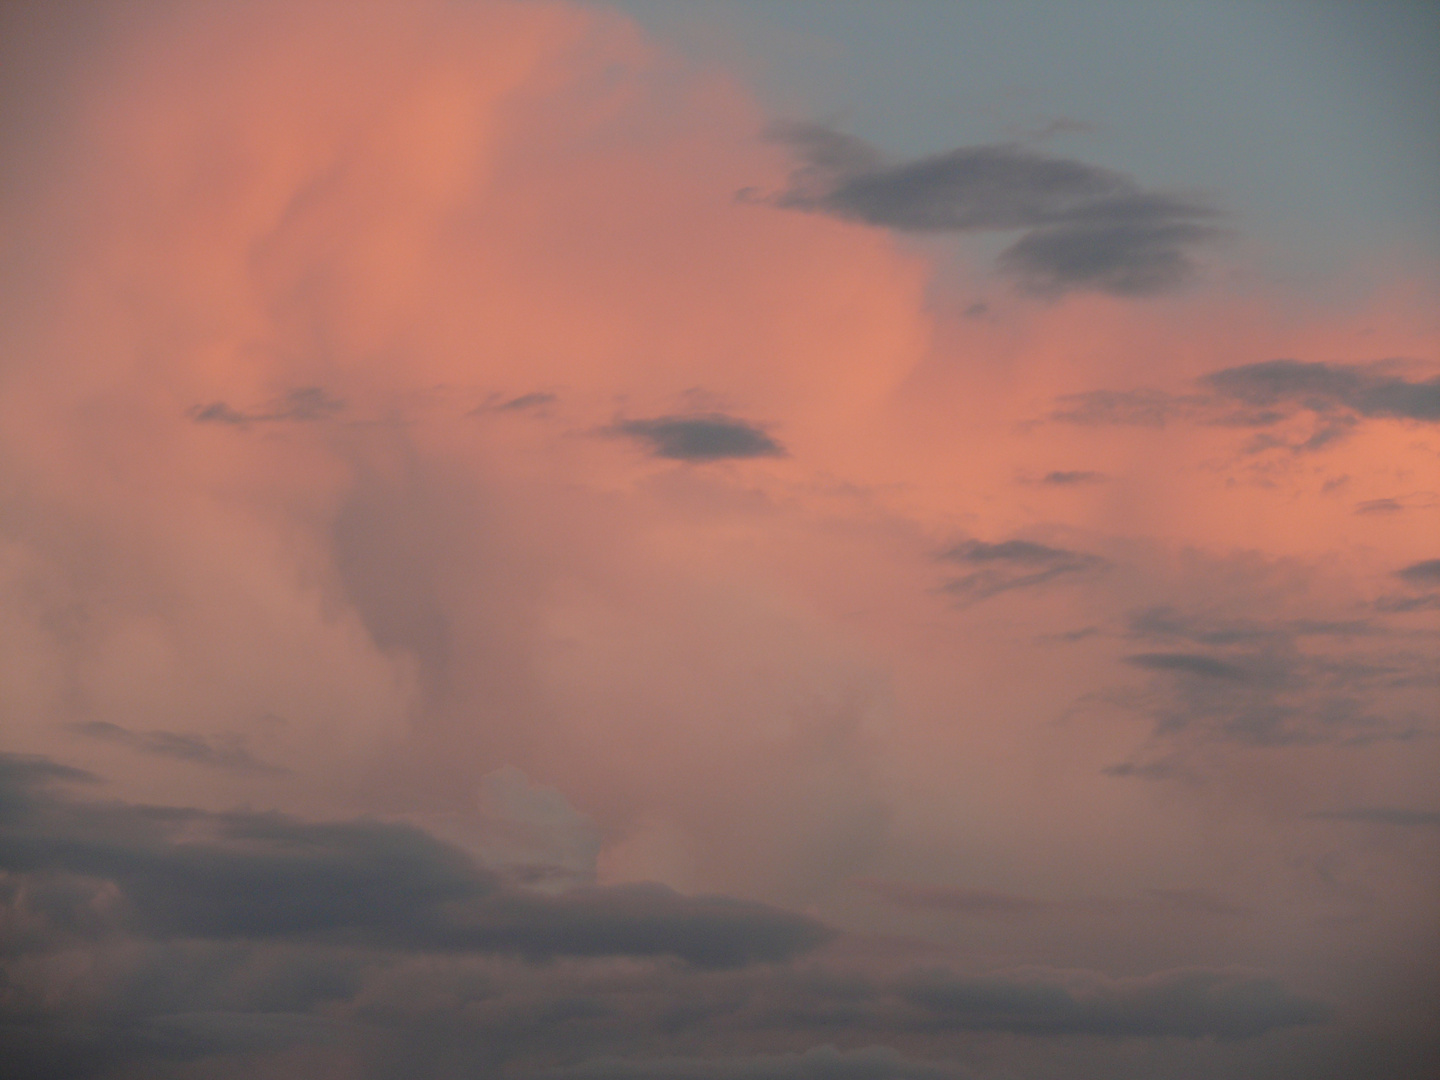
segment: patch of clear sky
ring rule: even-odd
[[[1234,215],[1233,225],[1271,273],[1316,283],[1379,260],[1440,260],[1440,5],[1424,0],[1264,0],[767,0],[609,0],[659,37],[739,72],[777,115],[835,122],[899,158],[967,144],[1037,137],[1045,150],[1132,173],[1147,186],[1179,187],[1207,193]]]

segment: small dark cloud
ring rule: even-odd
[[[1354,513],[1361,515],[1382,515],[1400,512],[1404,510],[1404,504],[1390,497],[1362,502],[1355,506]]]
[[[954,1065],[908,1060],[892,1049],[877,1046],[847,1052],[824,1044],[801,1053],[724,1058],[661,1058],[650,1060],[600,1060],[573,1068],[540,1073],[542,1080],[963,1080],[973,1074]]]
[[[509,398],[495,394],[466,415],[479,416],[490,413],[513,413],[540,410],[545,406],[555,403],[559,399],[555,393],[536,391]]]
[[[1041,586],[1059,580],[1083,580],[1103,572],[1110,564],[1102,557],[1018,539],[992,543],[970,539],[939,554],[941,559],[974,568],[969,572],[945,583],[941,589],[967,603],[974,603],[1007,591]]]
[[[1387,807],[1357,807],[1353,808],[1325,811],[1319,811],[1308,814],[1309,818],[1406,827],[1440,827],[1440,811]]]
[[[240,426],[251,424],[289,421],[300,422],[312,422],[330,419],[345,409],[345,402],[331,396],[324,388],[311,386],[294,389],[284,396],[253,412],[242,412],[221,401],[192,407],[189,411],[190,418],[198,423],[216,423]]]
[[[1124,658],[1127,663],[1150,670],[1197,676],[1204,678],[1238,681],[1247,681],[1251,674],[1244,668],[1235,664],[1199,654],[1167,653],[1144,653],[1131,655]]]
[[[558,398],[554,393],[546,392],[533,392],[516,397],[497,405],[497,411],[516,411],[530,409],[555,402]]]
[[[929,1011],[935,1027],[952,1030],[999,1031],[1039,1034],[1087,1034],[1111,1037],[1150,1036],[1215,1037],[1225,1039],[1253,1038],[1275,1029],[1326,1022],[1330,1013],[1320,1003],[1296,996],[1272,979],[1241,972],[1182,970],[1140,979],[1087,979],[1074,984],[1041,976],[972,978],[937,972],[917,977],[903,992],[907,1000]]]
[[[1088,626],[1073,630],[1039,636],[1036,642],[1057,643],[1072,643],[1098,636],[1102,633],[1097,626]]]
[[[1041,478],[1040,483],[1052,486],[1071,486],[1101,482],[1106,479],[1104,474],[1092,471],[1051,471]]]
[[[1026,897],[986,890],[967,889],[945,886],[875,880],[866,880],[858,883],[868,891],[893,905],[913,910],[924,910],[971,916],[1018,916],[1034,914],[1049,907],[1045,902]]]
[[[120,745],[137,752],[172,758],[210,767],[242,772],[283,773],[289,770],[256,759],[238,741],[218,742],[197,734],[159,731],[137,732],[107,721],[88,721],[68,725],[68,730],[77,735]]]
[[[1193,274],[1192,248],[1220,236],[1215,208],[1199,199],[1149,191],[1120,173],[1013,144],[971,146],[908,161],[886,162],[875,149],[859,139],[817,124],[788,124],[773,129],[772,137],[791,146],[803,160],[786,189],[763,200],[779,207],[821,213],[907,232],[1023,231],[1023,235],[999,257],[999,266],[1029,291],[1050,294],[1081,288],[1131,296],[1153,294],[1174,288]]]
[[[1440,557],[1415,563],[1395,572],[1395,576],[1408,583],[1420,585],[1440,584]]]
[[[778,457],[786,455],[783,447],[758,426],[719,413],[689,416],[671,416],[618,422],[612,430],[646,443],[654,457],[698,462],[761,457]]]

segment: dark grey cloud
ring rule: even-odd
[[[999,267],[1032,292],[1054,293],[1081,287],[1134,297],[1172,289],[1193,274],[1192,248],[1220,235],[1215,207],[1200,199],[1146,190],[1124,174],[1011,144],[969,146],[909,161],[887,162],[864,141],[818,124],[788,124],[773,129],[773,137],[792,146],[804,163],[791,176],[788,188],[765,200],[779,207],[822,213],[907,232],[1023,231],[1023,235],[999,257]]]
[[[1321,1004],[1295,995],[1274,980],[1245,972],[1177,971],[1141,979],[1089,979],[1073,987],[1052,976],[961,978],[939,972],[918,977],[903,993],[906,999],[930,1012],[934,1025],[953,1030],[985,1030],[1061,1035],[1217,1037],[1223,1039],[1252,1038],[1274,1029],[1326,1022],[1330,1014]]]
[[[107,721],[86,721],[69,725],[67,730],[84,737],[113,743],[141,753],[172,758],[214,768],[243,772],[283,773],[289,770],[256,759],[237,741],[217,741],[198,734],[160,731],[138,732]]]
[[[9,774],[0,771],[0,870],[16,874],[76,875],[114,884],[124,902],[115,906],[120,929],[157,939],[255,940],[308,938],[379,947],[459,952],[513,953],[538,958],[557,956],[675,956],[697,965],[719,967],[783,960],[823,943],[832,932],[813,919],[761,904],[720,897],[685,897],[661,886],[621,886],[578,890],[556,896],[511,887],[461,851],[409,825],[374,821],[311,823],[280,815],[70,801],[47,790],[49,780],[75,778],[42,762],[8,759]]]
[[[1006,591],[1042,586],[1058,580],[1075,581],[1091,578],[1108,568],[1109,562],[1100,556],[1057,548],[1025,540],[1013,539],[995,543],[973,540],[962,542],[939,554],[941,559],[970,568],[968,572],[945,583],[941,588],[964,603],[975,603]]]
[[[1387,807],[1356,807],[1352,808],[1315,812],[1307,815],[1312,818],[1407,827],[1440,827],[1440,811]]]
[[[189,412],[191,419],[198,423],[215,423],[244,426],[249,424],[286,421],[309,422],[331,419],[345,409],[345,402],[332,396],[321,387],[310,386],[298,388],[254,411],[246,412],[233,408],[223,400],[204,405],[195,405]]]
[[[1069,471],[1051,471],[1041,478],[1040,483],[1053,486],[1071,486],[1083,484],[1101,482],[1107,478],[1100,472],[1071,470]]]
[[[1325,1009],[1258,975],[1220,971],[1167,971],[1147,979],[1112,979],[1096,972],[1039,970],[978,976],[942,969],[866,972],[815,949],[831,932],[805,916],[725,897],[686,898],[659,886],[582,889],[551,896],[512,887],[459,851],[410,826],[374,821],[313,823],[274,813],[223,813],[76,800],[65,787],[96,782],[90,774],[38,758],[0,755],[0,984],[0,1035],[5,1045],[5,1075],[32,1080],[117,1075],[293,1075],[287,1051],[303,1047],[312,1065],[331,1047],[345,1061],[364,1060],[363,1077],[480,1075],[765,1078],[804,1080],[961,1077],[954,1065],[924,1058],[943,1053],[949,1032],[1241,1039],[1325,1018]],[[983,914],[1023,913],[1031,902],[998,894],[894,886],[889,898]],[[811,1050],[774,1054],[776,1036]],[[852,1050],[821,1045],[843,1039]],[[73,977],[80,957],[87,977]]]
[[[876,1046],[847,1052],[824,1044],[801,1053],[730,1058],[663,1058],[652,1060],[600,1060],[573,1068],[542,1073],[543,1080],[960,1080],[973,1074],[956,1065],[909,1060],[890,1048]]]
[[[618,422],[613,431],[645,442],[654,456],[677,460],[700,462],[728,459],[785,456],[784,448],[757,425],[720,414],[712,413],[687,416],[667,416]]]

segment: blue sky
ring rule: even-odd
[[[708,0],[702,3],[620,0],[613,4],[680,48],[741,70],[779,112],[832,121],[899,157],[919,156],[961,145],[1032,137],[1058,121],[1079,122],[1046,138],[1047,149],[1132,173],[1145,184],[1201,189],[1229,210],[1269,271],[1302,280],[1357,273],[1380,252],[1388,258],[1433,256],[1440,241],[1440,17],[1440,7],[1419,3],[1375,3],[1059,0],[1015,3],[835,0]]]

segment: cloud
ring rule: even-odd
[[[1088,974],[1071,979],[1042,974],[1009,977],[959,978],[944,972],[917,977],[904,992],[905,998],[929,1011],[933,1024],[952,1030],[987,1030],[1062,1035],[1217,1037],[1223,1039],[1251,1038],[1279,1028],[1324,1023],[1330,1014],[1320,1003],[1294,995],[1274,980],[1245,972],[1183,970],[1137,979],[1107,979]]]
[[[999,259],[999,267],[1029,291],[1050,294],[1081,288],[1133,297],[1171,290],[1194,274],[1191,249],[1220,235],[1215,207],[1199,199],[1147,191],[1123,174],[1011,144],[970,146],[905,162],[886,163],[875,149],[856,138],[816,124],[790,124],[773,128],[773,137],[795,148],[803,162],[785,190],[767,198],[775,206],[832,215],[907,232],[1026,231]]]
[[[553,895],[503,886],[500,878],[461,851],[410,825],[373,821],[307,823],[285,815],[75,802],[42,793],[45,781],[76,777],[47,763],[9,758],[0,804],[13,808],[0,825],[0,869],[12,873],[67,873],[110,881],[121,891],[124,926],[157,939],[265,940],[303,937],[396,948],[513,953],[539,958],[556,956],[673,955],[702,966],[722,967],[782,960],[824,943],[833,933],[815,920],[761,904],[711,896],[687,898],[659,885],[590,887]]]
[[[1431,827],[1440,826],[1440,811],[1385,807],[1358,807],[1346,809],[1314,812],[1306,815],[1311,818],[1406,827]]]
[[[1310,452],[1341,441],[1361,419],[1401,419],[1422,422],[1440,421],[1440,376],[1412,382],[1393,372],[1394,362],[1339,364],[1278,359],[1220,369],[1195,380],[1196,392],[1179,394],[1153,388],[1090,391],[1060,396],[1049,420],[1087,426],[1128,426],[1162,428],[1175,421],[1222,427],[1261,428],[1276,426],[1298,413],[1311,413],[1317,422],[1310,434],[1295,443],[1267,432],[1256,435],[1250,451],[1276,448]],[[1378,508],[1395,500],[1374,500]]]
[[[945,583],[941,589],[967,604],[981,601],[1006,591],[1037,587],[1059,580],[1075,581],[1092,578],[1109,567],[1109,561],[1099,556],[1057,548],[1029,541],[1014,539],[995,543],[973,540],[963,542],[941,553],[940,559],[977,568]]]
[[[1294,404],[1318,413],[1342,408],[1366,417],[1398,418],[1429,422],[1440,421],[1440,375],[1414,383],[1388,373],[1379,365],[1343,364],[1277,359],[1224,369],[1203,377],[1200,381],[1226,397],[1259,406]]]
[[[1126,637],[1160,646],[1122,656],[1122,662],[1153,674],[1146,687],[1101,696],[1153,720],[1155,747],[1168,756],[1155,768],[1133,761],[1104,770],[1110,775],[1163,779],[1187,774],[1168,755],[1185,753],[1200,744],[1229,742],[1272,748],[1326,744],[1359,748],[1379,740],[1408,740],[1435,729],[1427,698],[1431,681],[1427,656],[1408,635],[1374,618],[1258,617],[1255,598],[1225,597],[1226,587],[1216,578],[1209,589],[1211,595],[1188,610],[1164,603],[1130,612]],[[1265,578],[1246,575],[1253,590],[1267,590]]]
[[[785,450],[760,427],[718,413],[692,416],[672,416],[624,421],[616,424],[614,430],[648,444],[652,455],[662,458],[699,462],[729,459],[785,456]]]
[[[960,1080],[973,1074],[954,1065],[909,1060],[887,1047],[871,1047],[847,1052],[824,1044],[797,1054],[765,1055],[737,1058],[664,1058],[652,1060],[599,1060],[573,1068],[540,1073],[544,1080],[727,1080]]]
[[[1395,576],[1408,583],[1419,585],[1440,584],[1440,559],[1429,559],[1412,564],[1395,572]]]
[[[1244,681],[1249,678],[1249,673],[1238,665],[1199,654],[1146,653],[1126,656],[1124,662],[1150,670],[1192,675],[1204,678]]]
[[[206,405],[195,405],[188,413],[196,423],[213,423],[241,426],[250,424],[292,421],[297,422],[312,422],[331,419],[345,409],[347,403],[332,396],[321,387],[311,386],[294,389],[283,397],[256,411],[244,412],[235,409],[222,400]]]
[[[1041,478],[1040,483],[1053,486],[1072,486],[1103,481],[1106,477],[1102,473],[1091,471],[1051,471]]]
[[[970,916],[1011,916],[1035,914],[1049,907],[1045,902],[1026,897],[986,890],[968,889],[945,886],[874,880],[859,882],[865,888],[887,902],[903,908],[937,911]]]
[[[203,735],[160,731],[136,732],[107,721],[83,721],[68,725],[68,730],[83,737],[114,743],[141,753],[180,760],[219,769],[261,773],[283,773],[289,770],[256,759],[237,740],[218,745]]]

